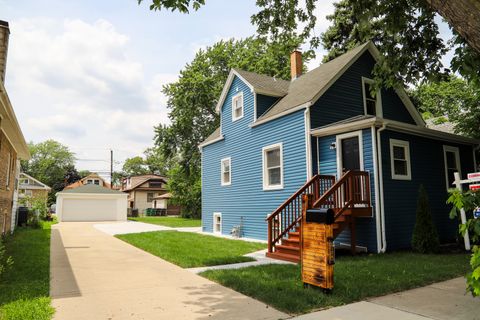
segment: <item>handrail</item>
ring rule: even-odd
[[[353,207],[356,205],[370,206],[370,189],[369,176],[368,172],[350,170],[345,173],[333,186],[314,202],[313,207],[325,206],[336,209],[341,209],[342,213],[347,207]]]
[[[335,183],[335,176],[319,175],[315,175],[291,196],[266,218],[268,225],[268,248],[269,252],[273,252],[274,247],[282,238],[282,237],[295,228],[298,223],[301,219],[302,213],[302,195],[308,193],[313,194],[315,200]]]

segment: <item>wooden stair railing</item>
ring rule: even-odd
[[[362,171],[348,171],[335,183],[335,176],[324,176],[316,175],[271,214],[267,217],[268,225],[268,251],[267,256],[295,262],[298,262],[300,258],[300,234],[296,228],[300,225],[302,217],[302,198],[304,194],[312,194],[312,208],[330,208],[334,210],[335,214],[334,237],[336,238],[344,229],[348,225],[350,225],[352,250],[355,250],[355,216],[365,216],[371,214],[369,173]]]
[[[272,213],[266,218],[268,225],[268,253],[273,253],[275,248],[288,233],[295,230],[302,216],[302,196],[305,194],[313,194],[313,201],[315,201],[335,183],[335,176],[320,175],[316,175],[309,180],[309,181],[290,197]]]

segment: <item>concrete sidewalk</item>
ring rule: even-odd
[[[201,227],[187,227],[175,228],[159,225],[152,224],[133,221],[125,221],[123,222],[112,222],[94,223],[93,227],[105,233],[110,235],[125,234],[137,233],[157,231],[172,231],[193,232],[197,233],[201,232]]]
[[[356,320],[360,319],[379,320],[424,320],[428,319],[447,320],[455,319],[462,320],[480,320],[480,300],[474,298],[469,294],[465,294],[465,278],[457,278],[455,279],[446,281],[415,289],[371,299],[366,301],[351,304],[305,315],[295,318],[299,320]]]
[[[56,310],[55,320],[113,319],[278,319],[285,319],[289,316],[248,297],[203,278],[132,246],[93,227],[93,223],[69,222],[52,226],[51,251],[51,289],[52,303]]]

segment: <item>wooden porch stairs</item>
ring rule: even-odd
[[[370,216],[372,211],[370,197],[369,172],[359,171],[347,171],[337,182],[334,176],[316,175],[289,198],[272,213],[267,217],[268,227],[268,251],[266,255],[272,258],[298,263],[301,256],[301,239],[300,228],[302,220],[302,199],[304,195],[310,194],[313,202],[312,208],[330,208],[334,210],[335,216],[333,227],[335,239],[348,225],[350,229],[352,254],[355,252],[356,239],[355,230],[355,217]]]

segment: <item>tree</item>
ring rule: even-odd
[[[414,251],[421,253],[434,253],[438,251],[439,247],[439,239],[437,230],[433,222],[427,193],[423,185],[420,185],[418,196],[416,216],[416,221],[413,232],[411,244]]]
[[[300,25],[303,25],[302,35],[308,36],[313,30],[315,26],[316,18],[314,14],[315,7],[317,0],[305,0],[305,4],[304,8],[298,5],[298,0],[257,0],[256,4],[263,9],[257,14],[252,17],[252,21],[258,25],[260,33],[273,31],[275,33],[281,33],[277,26],[281,26],[283,31],[293,31],[298,29]],[[455,1],[425,0],[431,9],[435,10],[446,19],[449,23],[469,44],[475,50],[480,53],[480,5],[477,0],[459,0]],[[164,8],[173,11],[177,10],[183,13],[189,13],[190,5],[195,11],[205,4],[205,0],[152,0],[150,7],[151,10],[160,10]],[[423,4],[423,1],[405,1],[405,3],[410,5]],[[369,0],[363,2],[367,5],[374,5],[377,3]],[[310,42],[316,47],[315,42],[319,38],[314,36]],[[139,5],[144,0],[138,0]]]
[[[82,179],[86,177],[91,174],[93,173],[88,170],[81,170],[77,172],[79,173],[78,174],[80,177]]]
[[[128,158],[126,159],[122,168],[123,172],[128,176],[131,176],[148,174],[149,172],[144,160],[141,156],[134,156],[136,157]]]
[[[166,175],[170,166],[169,165],[169,161],[165,159],[164,155],[160,152],[159,148],[153,147],[151,148],[147,148],[144,152],[145,159],[144,163],[147,167],[149,172],[156,174],[162,175]]]
[[[480,126],[480,87],[455,76],[451,76],[447,80],[438,82],[427,82],[423,83],[413,90],[411,90],[411,95],[416,105],[420,112],[431,115],[435,117],[445,117],[454,124],[454,129],[456,133],[475,138],[480,138],[480,133],[478,129]]]
[[[237,68],[270,75],[285,79],[290,79],[290,69],[289,58],[291,50],[298,46],[299,42],[290,42],[286,44],[273,43],[263,38],[255,38],[251,37],[243,40],[231,40],[218,42],[204,50],[199,50],[192,62],[188,64],[181,70],[179,79],[175,82],[165,86],[163,92],[168,98],[167,105],[171,122],[170,126],[160,125],[155,128],[155,146],[167,162],[178,163],[168,173],[170,185],[176,185],[172,187],[173,201],[192,210],[186,214],[196,215],[201,206],[200,193],[189,189],[199,185],[200,177],[200,154],[198,145],[208,137],[219,125],[219,116],[215,110],[217,102],[231,68]]]
[[[68,171],[74,167],[75,156],[67,147],[56,141],[52,140],[46,140],[46,141],[36,144],[32,142],[29,143],[29,149],[31,156],[30,160],[21,162],[22,171],[52,187],[52,191],[49,196],[49,204],[55,201],[54,197],[55,193],[62,190],[65,184],[65,177]]]

